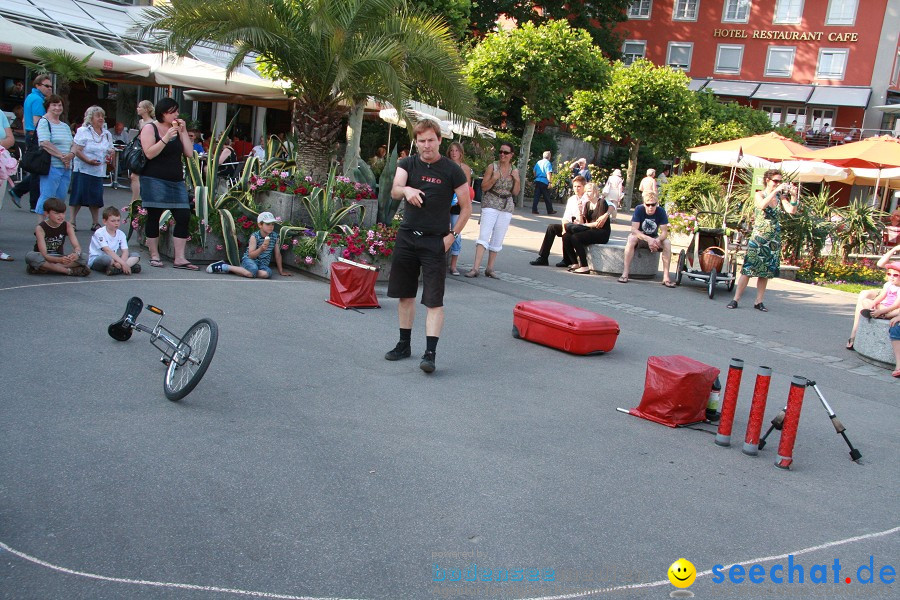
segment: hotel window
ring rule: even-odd
[[[834,110],[829,108],[827,109],[821,109],[817,108],[811,110],[811,114],[812,122],[811,127],[814,132],[818,132],[824,128],[827,124],[833,126],[834,122]]]
[[[716,73],[730,74],[740,74],[744,47],[743,45],[730,45],[720,44],[717,48],[717,52],[715,70]]]
[[[691,20],[696,21],[698,13],[699,0],[676,0],[673,15],[673,20]]]
[[[652,0],[635,0],[630,6],[628,10],[628,17],[631,19],[650,19]]]
[[[791,77],[795,51],[795,47],[771,46],[768,50],[765,69],[765,76],[774,77]]]
[[[726,0],[724,4],[722,22],[733,22],[744,23],[748,22],[752,2],[749,0]]]
[[[794,127],[795,131],[800,132],[805,128],[806,122],[806,108],[787,107],[785,117],[785,124],[791,125],[796,121]]]
[[[670,42],[668,45],[667,60],[667,65],[673,68],[688,71],[690,67],[693,43]]]
[[[770,121],[773,126],[777,126],[782,124],[782,118],[784,107],[775,105],[762,105],[759,109],[768,114]]]
[[[830,0],[825,22],[826,25],[854,25],[857,11],[858,0]]]
[[[626,40],[623,46],[622,52],[623,56],[623,62],[626,66],[631,65],[634,61],[644,57],[646,49],[646,41]]]
[[[843,79],[848,57],[848,49],[820,49],[819,53],[817,71],[816,77],[820,79],[833,79],[838,80]]]
[[[801,23],[803,8],[803,0],[777,0],[775,9],[774,24],[797,24]]]

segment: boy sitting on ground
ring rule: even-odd
[[[57,198],[48,198],[44,204],[44,218],[35,229],[36,242],[33,251],[27,253],[25,258],[29,274],[55,273],[72,276],[88,276],[90,271],[86,266],[86,258],[75,235],[72,223],[65,220],[66,206],[63,201]],[[74,249],[68,254],[63,254],[65,242],[68,237]]]
[[[104,272],[109,275],[140,273],[139,256],[130,256],[126,236],[119,228],[121,221],[121,214],[118,208],[108,205],[102,212],[102,218],[104,226],[97,229],[92,236],[89,248],[88,267],[93,270]]]
[[[233,266],[223,261],[213,263],[207,267],[207,273],[230,273],[250,278],[271,278],[271,273],[270,263],[274,252],[275,262],[280,276],[291,276],[292,274],[283,270],[282,259],[279,244],[279,235],[274,230],[276,220],[272,212],[261,212],[258,217],[258,224],[259,230],[250,237],[247,249],[243,256],[241,266]]]

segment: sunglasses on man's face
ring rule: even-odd
[[[655,207],[659,204],[657,203],[644,203],[644,206],[649,208],[650,207]]]

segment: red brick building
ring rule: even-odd
[[[880,130],[897,134],[900,129],[900,67],[898,37],[900,30],[900,0],[636,0],[628,10],[629,20],[620,25],[626,63],[640,57],[684,70],[691,79],[691,89],[707,89],[719,96],[768,111],[773,123],[790,124],[796,121],[797,127],[819,130],[828,125],[849,131],[855,127],[865,128],[865,136]]]

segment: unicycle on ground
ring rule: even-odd
[[[144,306],[143,301],[137,297],[132,297],[128,302],[124,314],[119,320],[108,327],[108,333],[114,339],[120,341],[128,341],[135,330],[150,334],[150,343],[163,352],[160,361],[167,367],[164,379],[164,394],[170,401],[177,401],[183,398],[193,390],[205,374],[215,353],[218,337],[218,326],[214,321],[208,318],[201,319],[192,325],[183,336],[178,336],[160,324],[165,314],[162,309],[148,304],[146,309],[160,318],[152,328],[136,321]]]

